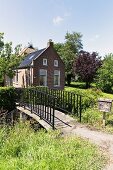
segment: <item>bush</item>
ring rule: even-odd
[[[109,54],[107,55],[106,55],[103,61],[103,63],[101,67],[98,71],[97,74],[98,74],[95,80],[96,84],[97,87],[101,89],[101,90],[105,92],[112,93],[113,91],[113,54]]]
[[[94,109],[90,108],[88,109],[83,113],[82,118],[82,122],[87,123],[91,125],[93,125],[98,126],[102,120],[102,112],[101,112],[96,108],[92,108]]]
[[[97,105],[98,98],[101,97],[102,97],[102,92],[99,90],[95,88],[84,90],[86,89],[81,89],[75,88],[69,87],[71,88],[65,88],[65,90],[70,92],[74,92],[74,93],[82,96],[82,110],[85,110],[89,108],[90,107],[95,107],[93,106]]]
[[[2,109],[10,111],[14,109],[15,109],[15,105],[16,97],[15,89],[12,87],[0,87],[0,109],[4,108]]]

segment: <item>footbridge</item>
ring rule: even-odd
[[[42,126],[48,130],[49,129],[60,129],[71,128],[72,125],[70,124],[75,121],[70,114],[73,114],[80,119],[78,120],[81,121],[82,105],[82,96],[81,96],[77,94],[59,90],[52,90],[45,88],[46,89],[42,88],[38,89],[39,88],[23,88],[25,89],[21,89],[21,91],[18,91],[18,100],[17,109],[21,111],[21,113],[23,113],[31,117],[41,124]]]

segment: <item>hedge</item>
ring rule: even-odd
[[[16,99],[16,95],[15,90],[13,87],[0,87],[0,111],[1,109],[10,111],[14,109],[15,109],[16,104],[15,103]]]

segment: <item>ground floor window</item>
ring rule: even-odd
[[[18,69],[16,72],[16,77],[15,75],[16,79],[16,83],[18,83]]]
[[[39,85],[42,86],[47,86],[47,70],[43,69],[40,69],[39,72]]]
[[[54,70],[54,86],[60,86],[60,71],[58,70]]]

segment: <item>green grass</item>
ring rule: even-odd
[[[55,132],[49,132],[47,133],[43,131],[35,132],[31,129],[30,129],[28,125],[18,124],[13,129],[9,129],[5,128],[4,129],[0,129],[0,170],[98,170],[102,169],[106,161],[105,157],[103,156],[101,151],[94,145],[90,144],[89,142],[76,137],[61,137],[57,131]]]
[[[106,116],[106,127],[103,127],[102,124],[102,119],[103,113],[98,110],[98,99],[101,98],[113,99],[113,94],[110,94],[104,93],[100,90],[95,88],[84,89],[72,87],[65,87],[66,92],[67,91],[74,92],[74,93],[83,95],[82,101],[83,105],[88,106],[83,110],[82,115],[82,123],[85,123],[98,129],[112,133],[113,133],[113,105],[112,108],[111,113],[107,113]],[[91,105],[90,107],[88,104],[89,102]],[[80,83],[81,86],[81,84],[83,85],[85,84]],[[79,86],[79,83],[77,83],[78,84]]]

